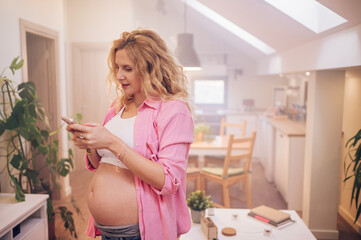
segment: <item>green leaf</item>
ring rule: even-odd
[[[36,96],[36,91],[35,84],[32,82],[25,82],[18,85],[19,96],[23,99],[27,99],[29,103],[30,102],[34,102],[33,101]]]
[[[16,72],[14,71],[20,69],[23,65],[24,64],[24,60],[20,60],[18,63],[17,61],[19,57],[19,56],[15,58],[14,58],[9,67],[13,74]]]
[[[32,185],[36,185],[38,183],[38,179],[39,173],[36,171],[32,169],[28,168],[25,172],[24,175],[30,179],[34,184]]]
[[[12,111],[10,116],[6,121],[5,125],[5,129],[12,130],[20,126],[21,122],[21,120],[23,117],[25,111],[24,104],[25,106],[25,102],[24,101],[20,101],[15,104],[13,111]]]
[[[40,144],[38,146],[38,151],[44,156],[48,153],[48,149],[46,145]]]
[[[73,152],[71,148],[68,149],[68,154],[69,158],[72,158],[73,156]]]
[[[46,130],[41,130],[41,134],[45,140],[46,141],[47,141],[49,136],[49,132]]]
[[[15,198],[18,202],[25,201],[25,195],[18,181],[15,177],[11,175],[11,179],[14,185],[15,189]]]
[[[354,223],[356,223],[356,222],[358,219],[361,213],[361,205],[357,206],[356,206],[358,210],[357,211],[357,212]]]
[[[354,147],[361,138],[361,128],[356,134],[356,135],[351,138],[347,141],[346,146],[347,147],[349,143],[353,140],[355,141],[351,144],[350,148],[352,146]]]
[[[38,143],[34,138],[33,140],[32,138],[31,143],[32,148],[36,149],[37,147],[38,149],[39,144]]]
[[[80,124],[83,117],[81,113],[76,113],[75,116],[75,118],[74,118],[76,122]]]
[[[43,143],[43,140],[40,129],[33,124],[29,124],[31,125],[28,125],[28,129],[32,138],[33,138],[37,141],[39,145]]]
[[[54,216],[55,214],[53,207],[52,200],[50,197],[47,200],[47,209],[48,221],[50,222]]]
[[[19,133],[23,138],[24,136],[24,139],[28,141],[30,139],[29,136],[30,136],[28,131],[26,130],[28,129],[22,128],[19,129]]]
[[[38,118],[37,117],[36,107],[35,104],[31,103],[28,107],[30,116],[34,119]]]
[[[58,174],[64,177],[69,173],[71,167],[72,168],[73,168],[73,164],[71,159],[62,159],[58,162],[57,166],[57,170]]]
[[[15,64],[14,69],[16,70],[20,69],[23,65],[24,64],[24,60],[22,59],[19,63]]]
[[[14,58],[11,63],[9,67],[12,72],[12,74],[14,74],[16,69],[16,63],[19,57],[19,56],[15,58]]]
[[[28,162],[26,158],[23,158],[21,154],[14,154],[10,162],[10,163],[14,168],[19,170],[23,170],[27,168],[28,168]]]
[[[16,63],[19,58],[19,55],[18,57],[14,58],[11,63],[10,66],[10,67],[14,67]]]
[[[0,120],[0,136],[3,134],[6,128],[5,127],[5,122],[2,120]]]
[[[20,164],[22,160],[22,157],[18,154],[14,154],[10,162],[10,163],[14,168],[19,170],[20,168]]]
[[[73,213],[66,208],[67,207],[61,206],[57,208],[61,211],[60,212],[61,217],[64,222],[64,227],[68,230],[72,236],[74,233],[74,237],[77,238],[77,236],[74,222],[73,217]]]

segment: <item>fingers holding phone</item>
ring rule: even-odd
[[[73,124],[77,122],[73,119],[69,117],[62,116],[61,118],[64,122],[68,124]]]

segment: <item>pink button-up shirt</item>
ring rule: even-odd
[[[134,136],[133,149],[140,154],[152,161],[158,162],[163,166],[165,177],[165,182],[163,189],[159,190],[144,182],[135,176],[135,185],[137,195],[140,233],[143,240],[158,240],[162,239],[167,240],[177,239],[180,235],[189,231],[191,225],[189,212],[186,201],[186,177],[187,159],[190,146],[193,140],[193,120],[189,111],[185,103],[177,100],[167,101],[153,101],[146,99],[144,103],[140,108],[134,124]],[[99,229],[95,227],[93,218],[91,215],[86,233],[90,236],[94,237],[101,234]],[[103,125],[116,114],[114,106],[107,112]],[[86,167],[91,170],[95,170],[90,163],[86,156],[85,158]]]

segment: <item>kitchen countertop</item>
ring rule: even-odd
[[[265,120],[275,128],[285,134],[289,137],[305,137],[306,131],[306,123],[304,122],[300,122],[287,119],[288,120],[278,120],[271,118],[267,117],[263,117]]]
[[[218,115],[220,116],[227,115],[249,115],[253,116],[251,115],[257,116],[263,113],[264,111],[264,109],[254,109],[251,111],[243,111],[235,109],[220,109],[215,111],[199,110],[195,110],[195,114],[198,115],[208,116],[213,115],[211,116]]]

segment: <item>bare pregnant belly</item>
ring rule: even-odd
[[[96,171],[94,176],[90,184],[88,196],[88,206],[90,211],[96,222],[102,225],[113,226],[126,225],[138,223],[138,217],[137,202],[134,179],[134,175],[127,169],[120,168],[110,164],[105,163],[101,163]]]

